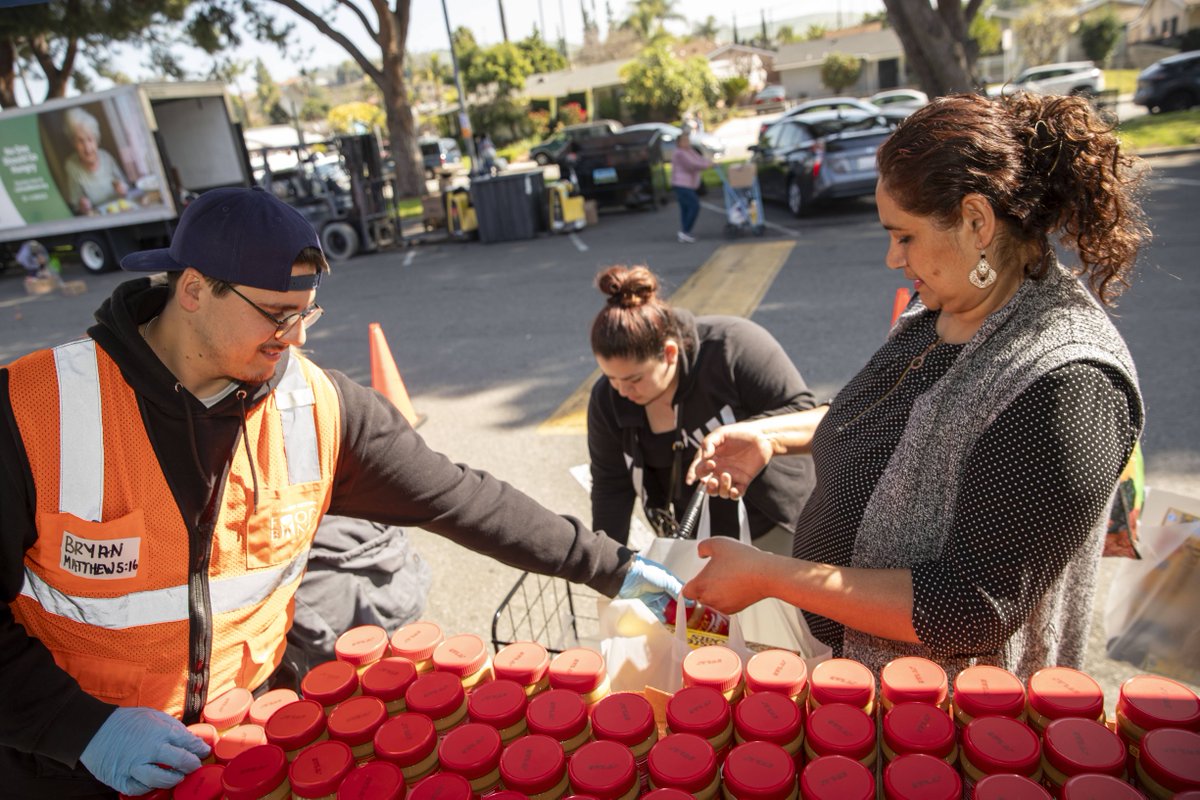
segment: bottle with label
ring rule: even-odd
[[[695,602],[684,600],[688,608],[687,615],[687,629],[695,631],[715,634],[721,636],[728,636],[730,629],[730,617],[711,608]],[[677,601],[671,598],[665,606],[664,615],[668,623],[673,625],[677,617],[678,609]]]
[[[460,634],[449,638],[436,647],[432,656],[435,671],[447,672],[458,677],[464,689],[469,692],[476,687],[493,679],[494,675],[489,650],[481,638],[473,634]]]
[[[590,709],[598,702],[609,694],[611,686],[609,681],[603,656],[598,652],[589,648],[569,648],[555,656],[550,662],[548,672],[550,688],[572,691],[580,695],[585,705]]]
[[[527,696],[531,697],[549,688],[549,679],[548,672],[550,661],[548,652],[543,646],[535,642],[515,642],[504,647],[493,657],[493,666],[496,677],[513,681],[521,685],[524,689]]]

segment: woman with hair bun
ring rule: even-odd
[[[813,397],[783,348],[767,331],[747,319],[725,316],[695,316],[660,299],[658,278],[645,266],[612,266],[600,273],[595,284],[608,299],[591,326],[591,345],[603,376],[593,387],[588,408],[588,441],[591,464],[592,527],[626,544],[636,497],[640,497],[645,514],[660,534],[670,533],[681,517],[691,492],[684,486],[684,473],[704,435],[722,424],[768,414],[787,413],[813,408]],[[811,487],[811,462],[805,457],[773,462],[745,495],[743,502],[713,499],[706,520],[712,534],[737,537],[745,523],[759,546],[782,552],[790,549],[791,533]]]
[[[1023,678],[1045,665],[1083,665],[1107,516],[1120,473],[1143,427],[1143,409],[1134,363],[1105,310],[1129,281],[1139,247],[1149,236],[1135,193],[1142,171],[1083,98],[1018,95],[996,101],[969,95],[942,97],[909,116],[879,150],[878,213],[889,238],[885,264],[913,281],[917,295],[871,360],[827,407],[722,428],[709,435],[689,473],[724,498],[751,491],[761,470],[782,453],[811,452],[817,483],[799,521],[792,559],[761,554],[722,540],[701,545],[710,562],[683,593],[724,611],[735,611],[769,595],[803,608],[813,633],[835,652],[877,670],[897,656],[918,655],[934,659],[952,674],[973,663],[999,664]],[[1054,239],[1074,251],[1079,264],[1069,269],[1057,260]]]

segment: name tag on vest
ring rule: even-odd
[[[137,575],[139,565],[141,537],[97,540],[78,536],[63,530],[59,567],[65,571],[80,577],[105,580],[129,578]]]

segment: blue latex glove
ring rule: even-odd
[[[668,602],[673,598],[679,595],[682,589],[682,582],[660,563],[635,555],[631,563],[618,595],[622,599],[640,599],[661,621],[666,622],[665,609]]]
[[[143,707],[117,708],[98,730],[80,756],[81,763],[101,782],[124,794],[139,795],[156,788],[169,788],[175,786],[189,773],[199,768],[201,759],[209,754],[210,747],[191,732],[179,721],[160,711]]]

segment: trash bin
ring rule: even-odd
[[[482,176],[471,178],[470,197],[476,213],[480,241],[486,243],[534,238],[540,230],[545,230],[544,209],[545,187],[541,171],[504,174],[492,177]]]

